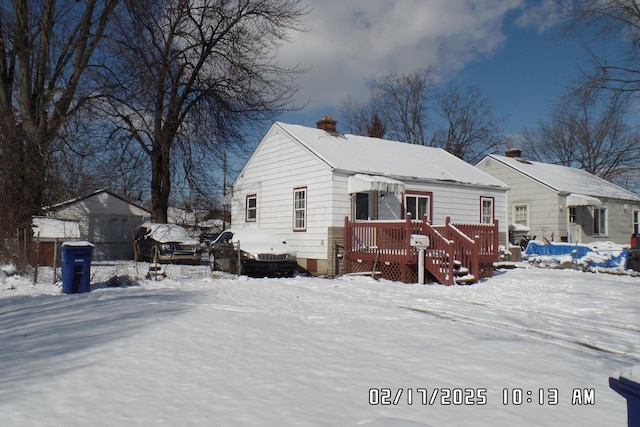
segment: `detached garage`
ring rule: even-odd
[[[144,208],[108,190],[99,190],[84,197],[70,200],[48,207],[47,216],[77,221],[79,225],[80,240],[85,240],[94,244],[93,259],[100,260],[127,259],[133,259],[133,236],[135,232],[142,223],[151,219],[151,212]]]

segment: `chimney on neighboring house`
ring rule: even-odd
[[[506,157],[515,158],[520,158],[522,153],[521,154],[521,150],[517,148],[510,148],[512,149],[508,149],[505,154]]]
[[[318,129],[324,130],[331,133],[337,133],[336,128],[337,121],[332,119],[332,116],[328,115],[327,116],[323,116],[322,119],[317,121],[316,124]]]

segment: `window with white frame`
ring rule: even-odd
[[[602,208],[594,207],[593,214],[593,229],[594,235],[607,235],[607,227],[606,208]]]
[[[307,202],[307,191],[306,187],[304,188],[298,188],[294,189],[294,193],[293,216],[294,214],[293,229],[296,231],[302,231],[306,230]]]
[[[253,194],[254,195],[246,195],[246,222],[255,222],[257,219],[257,195]]]
[[[640,211],[636,210],[633,213],[633,233],[636,234],[640,234]]]
[[[431,195],[430,193],[422,193],[420,194],[407,194],[405,197],[405,209],[407,213],[411,213],[413,219],[422,219],[426,215],[428,221],[430,221]]]
[[[513,223],[521,225],[528,227],[529,226],[528,219],[528,205],[513,205]]]
[[[481,223],[486,224],[493,224],[494,218],[494,197],[480,197],[481,213]]]

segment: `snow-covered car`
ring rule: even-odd
[[[280,276],[287,277],[293,276],[297,268],[296,251],[271,234],[255,230],[242,230],[228,229],[221,233],[209,248],[209,260],[212,270],[216,270],[257,277],[263,277],[267,276],[276,277]]]
[[[134,241],[135,247],[134,253],[137,261],[144,260],[165,263],[185,263],[200,264],[202,257],[202,247],[199,241],[188,234],[185,228],[176,224],[166,224],[146,222],[142,224],[135,235]]]

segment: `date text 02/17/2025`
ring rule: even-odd
[[[387,388],[370,388],[369,393],[369,405],[397,405],[401,404],[412,405],[487,405],[487,388],[399,388],[395,389]],[[502,388],[502,405],[521,405],[532,404],[553,406],[559,404],[559,392],[557,388],[542,388],[534,389],[512,388]],[[574,388],[571,393],[571,405],[595,405],[595,388]]]

